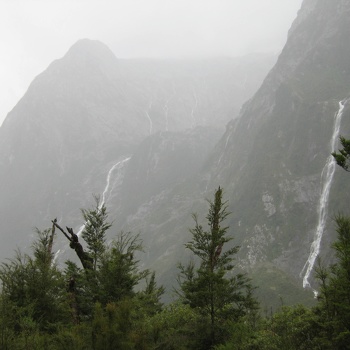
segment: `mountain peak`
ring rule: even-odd
[[[86,85],[90,79],[105,79],[110,80],[114,77],[119,77],[119,69],[118,60],[112,51],[103,43],[97,40],[81,39],[71,46],[67,53],[63,57],[52,62],[46,70],[37,76],[35,80],[31,84],[28,92],[34,92],[33,87],[39,88],[42,94],[42,90],[47,91],[52,91],[52,89],[59,89],[67,83],[71,88],[75,85],[79,86]],[[50,84],[49,89],[47,84]],[[63,89],[68,91],[65,87]]]
[[[117,59],[113,52],[103,43],[101,41],[88,39],[80,39],[71,47],[63,58],[64,60],[68,60],[73,62],[77,62],[81,65],[85,63],[86,64],[91,64],[100,66],[102,64],[111,66],[116,64]]]
[[[113,59],[117,59],[116,58],[113,52],[109,49],[107,45],[98,40],[93,40],[85,38],[86,39],[81,39],[71,46],[66,55],[67,56],[80,56],[84,55],[100,57],[100,58],[107,57],[113,57]]]

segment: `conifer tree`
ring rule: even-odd
[[[107,221],[108,216],[106,207],[103,203],[101,204],[98,196],[94,196],[95,202],[95,206],[90,209],[81,209],[82,215],[85,221],[85,225],[81,235],[87,244],[89,254],[93,260],[93,270],[96,270],[98,261],[106,249],[106,231],[113,225]]]
[[[209,318],[210,326],[210,335],[206,346],[213,346],[222,340],[222,330],[219,325],[226,319],[237,320],[248,312],[256,308],[256,303],[251,293],[252,289],[249,279],[242,273],[233,274],[234,267],[233,263],[235,254],[239,251],[238,245],[226,249],[225,245],[231,241],[232,237],[227,236],[228,226],[223,226],[223,222],[229,214],[227,210],[227,202],[223,200],[223,190],[219,187],[215,193],[214,200],[209,202],[209,211],[207,216],[208,230],[204,229],[198,221],[198,217],[194,214],[195,227],[189,230],[193,239],[185,245],[200,260],[197,268],[192,260],[187,266],[179,265],[180,273],[179,277],[180,289],[179,293],[183,301],[199,311],[204,316]]]
[[[335,152],[332,153],[332,155],[336,161],[338,165],[342,167],[345,170],[349,172],[350,158],[350,140],[345,138],[342,136],[339,137],[341,144],[343,148],[339,149],[339,153]]]
[[[2,290],[2,301],[13,308],[13,327],[16,329],[22,329],[21,320],[29,321],[39,329],[52,331],[61,322],[65,322],[68,318],[68,304],[66,301],[66,293],[64,280],[62,274],[52,260],[51,243],[52,231],[50,229],[42,231],[37,230],[38,238],[33,245],[33,257],[18,251],[15,257],[7,262],[0,265],[0,278]]]
[[[337,231],[338,235],[337,239],[332,246],[335,251],[337,262],[328,269],[319,267],[315,273],[320,282],[319,309],[322,313],[322,320],[321,324],[323,328],[323,335],[324,341],[328,341],[332,349],[348,349],[350,342],[350,218],[339,214],[335,219],[337,227]]]
[[[111,245],[107,247],[100,264],[98,273],[99,287],[99,300],[104,306],[108,303],[118,301],[126,297],[132,297],[135,293],[134,289],[137,284],[148,276],[150,272],[147,270],[139,270],[139,262],[135,256],[137,252],[142,251],[142,242],[139,237],[139,235],[134,235],[129,232],[121,232],[116,239],[112,241]]]

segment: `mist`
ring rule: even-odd
[[[72,44],[82,38],[97,39],[107,44],[118,58],[148,57],[153,58],[183,58],[225,56],[239,56],[251,53],[278,53],[282,48],[287,38],[287,32],[301,5],[302,0],[248,0],[244,1],[230,0],[179,0],[175,1],[165,0],[151,0],[146,2],[139,0],[126,1],[124,0],[99,2],[95,0],[59,1],[36,0],[32,1],[17,0],[0,2],[0,36],[2,44],[0,48],[0,91],[2,98],[0,104],[0,125],[7,114],[20,99],[35,76],[44,70],[54,60],[63,56]]]

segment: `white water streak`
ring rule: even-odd
[[[318,210],[318,222],[313,242],[312,242],[309,256],[300,274],[301,276],[305,272],[303,279],[303,288],[310,287],[309,278],[320,250],[320,246],[326,222],[327,216],[328,203],[329,195],[334,173],[335,171],[336,163],[333,156],[331,154],[327,159],[327,161],[322,171],[323,186],[320,198]],[[339,134],[341,120],[344,108],[345,103],[341,101],[339,104],[339,109],[335,117],[334,127],[330,145],[330,152],[334,151]]]
[[[52,261],[53,266],[56,262],[56,261],[60,254],[61,250],[59,249],[54,255],[54,257]]]
[[[105,204],[107,199],[107,195],[111,195],[110,186],[110,182],[112,174],[115,170],[116,169],[122,169],[125,163],[130,160],[131,156],[126,158],[118,162],[112,166],[107,175],[106,181],[106,185],[102,194],[102,197],[98,208],[101,209],[104,204]],[[81,225],[78,231],[77,236],[78,234],[79,238],[86,225],[86,221],[83,225]]]
[[[176,93],[173,81],[172,83],[172,92],[171,96],[167,99],[163,108],[163,110],[165,114],[165,131],[168,131],[169,120],[168,117],[169,109],[168,105],[171,100],[175,97]]]
[[[146,115],[148,119],[150,124],[149,132],[150,136],[152,134],[153,124],[149,114],[147,110],[146,112]]]
[[[192,108],[191,113],[192,123],[192,127],[193,129],[196,125],[195,111],[196,111],[198,106],[198,102],[195,90],[193,90],[193,95],[195,103],[193,107]]]
[[[129,161],[131,157],[128,157],[120,161],[113,165],[111,169],[109,170],[106,181],[106,185],[104,190],[102,196],[101,202],[99,206],[99,209],[101,209],[103,205],[104,205],[106,201],[106,197],[107,193],[109,193],[110,183],[111,176],[113,172],[116,168],[121,169],[127,161]]]
[[[149,121],[150,126],[149,130],[149,134],[151,135],[153,130],[153,123],[151,118],[149,114],[150,109],[151,111],[152,105],[152,100],[149,104],[148,109],[146,112],[146,115]]]
[[[163,108],[165,115],[165,131],[168,131],[168,110],[169,112],[168,104],[170,100],[171,99],[168,99],[165,104]]]

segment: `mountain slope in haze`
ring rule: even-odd
[[[126,163],[122,162],[133,154],[148,137],[157,139],[157,133],[162,132],[173,140],[174,147],[179,147],[179,154],[186,154],[188,158],[184,165],[194,163],[189,158],[197,156],[183,149],[196,142],[196,150],[203,149],[202,156],[221,134],[213,129],[223,130],[226,122],[237,115],[242,102],[252,95],[273,63],[273,56],[260,56],[237,59],[224,59],[188,61],[120,60],[101,42],[86,39],[76,42],[63,58],[55,61],[33,81],[25,95],[8,115],[0,129],[0,228],[2,239],[0,257],[4,257],[17,246],[27,246],[31,240],[33,226],[46,228],[55,217],[72,227],[79,227],[81,223],[79,208],[88,206],[92,199],[92,194],[101,194],[105,191],[120,188],[112,180]],[[112,175],[110,189],[105,187],[108,174]],[[197,136],[195,141],[188,130],[196,130]],[[130,197],[138,197],[133,190]],[[214,130],[208,133],[208,127]],[[182,179],[186,171],[182,171]]]
[[[205,221],[206,209],[204,198],[210,198],[216,187],[222,185],[232,213],[229,218],[230,233],[241,247],[238,263],[242,268],[256,270],[261,281],[270,281],[273,274],[277,286],[281,275],[290,280],[292,285],[302,287],[309,258],[319,220],[319,209],[325,177],[324,169],[328,158],[333,150],[330,145],[340,100],[345,104],[341,126],[341,134],[350,135],[350,105],[347,101],[350,94],[350,46],[347,41],[350,36],[350,3],[346,1],[318,0],[305,0],[289,33],[287,42],[277,62],[254,97],[244,105],[238,118],[228,123],[225,132],[199,174],[186,182],[164,190],[143,203],[121,226],[133,230],[142,229],[143,238],[152,253],[147,261],[163,274],[165,284],[171,270],[173,280],[177,274],[173,267],[176,262],[184,258],[184,243],[190,239],[187,228],[192,226],[191,213],[196,212]],[[334,228],[331,217],[339,211],[348,212],[347,206],[350,181],[341,169],[335,169],[329,197],[326,201],[326,221],[318,253],[328,262],[331,257],[328,247],[334,238]],[[281,295],[284,300],[289,290],[285,286],[274,292],[277,300]],[[311,274],[306,281],[316,288]],[[266,285],[266,293],[272,293],[272,286]]]
[[[192,213],[198,213],[200,221],[204,220],[208,209],[204,198],[210,198],[219,185],[223,187],[232,213],[227,221],[234,243],[241,246],[237,261],[238,267],[251,271],[263,285],[262,290],[286,301],[288,281],[294,295],[305,283],[305,274],[319,219],[318,209],[322,198],[327,214],[319,253],[327,261],[331,259],[329,244],[334,238],[331,216],[340,210],[346,213],[350,183],[346,173],[337,168],[332,178],[329,196],[322,196],[326,176],[325,166],[332,150],[331,140],[334,135],[335,118],[342,100],[344,105],[341,123],[341,134],[350,135],[350,47],[347,43],[350,36],[350,2],[341,0],[305,0],[289,33],[287,42],[278,60],[254,96],[243,105],[238,116],[239,107],[250,95],[243,92],[252,77],[247,72],[254,72],[259,65],[239,62],[231,59],[186,62],[141,60],[117,60],[103,44],[85,40],[76,44],[64,58],[55,62],[35,81],[0,129],[0,193],[3,199],[0,210],[1,232],[5,232],[3,253],[14,246],[5,240],[26,238],[31,226],[47,227],[50,220],[56,216],[64,224],[79,228],[79,209],[92,202],[91,193],[103,193],[114,224],[110,237],[120,230],[130,230],[141,235],[145,245],[144,265],[156,269],[163,284],[174,285],[177,262],[189,258],[183,244],[190,239],[188,228],[193,226]],[[306,282],[315,287],[311,273]]]
[[[230,193],[231,205],[236,209],[232,219],[236,221],[235,228],[244,238],[244,247],[245,260],[250,266],[260,261],[271,260],[296,277],[303,276],[302,270],[310,251],[318,221],[318,209],[324,181],[323,170],[332,150],[330,144],[333,133],[336,114],[339,108],[339,101],[347,99],[350,91],[350,45],[344,45],[350,34],[349,2],[315,1],[305,1],[298,16],[290,31],[287,43],[276,64],[251,102],[245,106],[238,122],[231,124],[217,149],[214,170],[211,174],[212,178],[221,179]],[[338,168],[331,193],[335,193],[340,186],[348,186],[343,174]],[[331,194],[329,217],[335,209],[334,200],[342,204],[342,209],[347,209],[345,197],[335,199]],[[342,119],[342,133],[349,129],[349,110],[346,106]],[[333,228],[329,219],[324,236],[330,235]]]
[[[1,221],[4,240],[14,237],[18,240],[25,238],[34,226],[41,226],[44,221],[48,221],[54,216],[65,216],[79,208],[84,197],[82,190],[85,185],[92,192],[99,192],[99,176],[105,171],[106,163],[112,158],[117,159],[122,155],[130,151],[148,133],[148,122],[137,113],[137,107],[132,102],[136,93],[128,88],[119,72],[118,61],[110,50],[102,43],[83,40],[73,46],[65,57],[52,63],[47,70],[35,79],[24,96],[8,116],[1,128],[0,164],[1,168]]]

